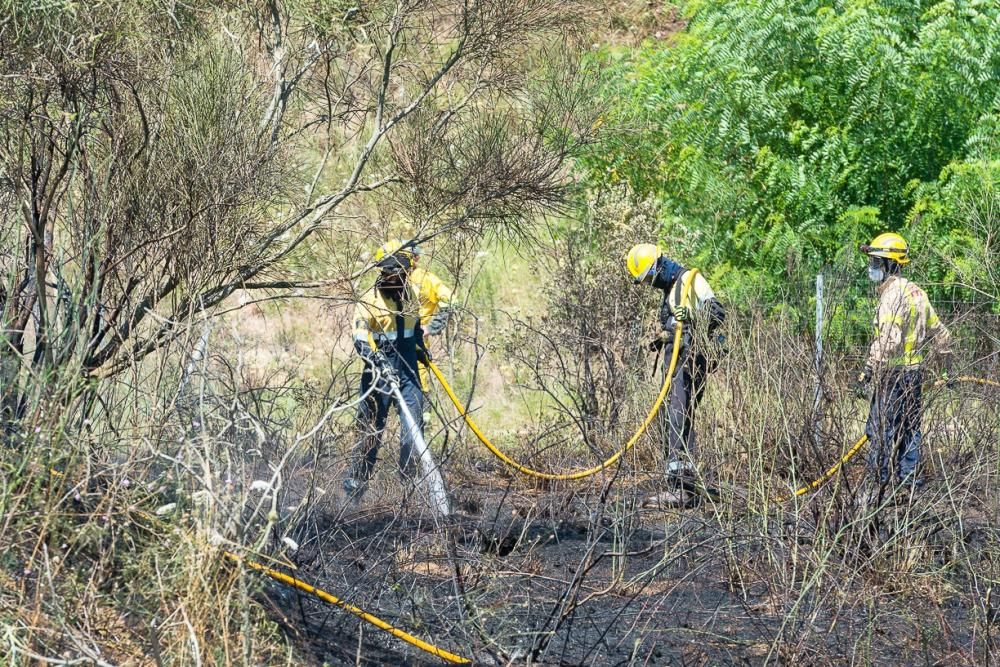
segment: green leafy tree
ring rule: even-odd
[[[831,261],[842,249],[885,229],[904,229],[920,183],[934,183],[948,163],[963,158],[1000,103],[1000,6],[991,2],[900,2],[757,0],[749,2],[687,2],[683,9],[690,22],[673,44],[651,46],[609,68],[605,90],[618,104],[605,143],[586,161],[594,182],[624,178],[638,194],[658,197],[664,213],[664,237],[674,237],[678,219],[705,232],[693,260],[712,267],[717,282],[733,291],[753,285],[777,288],[785,278]]]

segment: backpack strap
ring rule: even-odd
[[[674,302],[671,309],[684,305],[681,302],[683,296],[683,292],[685,281],[691,272],[690,270],[687,270],[675,280],[674,293]]]

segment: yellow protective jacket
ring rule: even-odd
[[[383,353],[396,369],[401,378],[416,378],[417,358],[417,349],[423,347],[423,333],[419,318],[419,302],[415,288],[407,282],[401,304],[388,296],[380,288],[374,287],[364,294],[355,307],[353,322],[353,337],[355,349],[361,357],[370,362],[375,349],[372,343]]]
[[[951,335],[937,315],[926,294],[919,286],[899,276],[890,276],[879,287],[879,304],[874,322],[875,336],[868,353],[868,364],[874,368],[885,366],[907,368],[917,368],[925,360],[929,342],[941,354],[951,353]]]
[[[724,323],[726,315],[725,309],[714,293],[709,283],[700,272],[694,275],[687,305],[680,302],[684,286],[688,281],[691,271],[671,262],[674,276],[672,282],[665,279],[658,281],[654,279],[654,288],[658,283],[671,285],[664,292],[660,313],[660,320],[665,340],[672,340],[672,333],[676,323],[674,315],[677,308],[681,305],[685,305],[692,310],[692,321],[686,323],[683,340],[685,348],[693,343],[702,350],[708,350],[707,344],[715,337],[717,329]]]
[[[448,305],[452,298],[452,290],[437,276],[431,272],[416,266],[409,274],[408,282],[415,287],[419,295],[421,324],[426,326],[440,307]]]

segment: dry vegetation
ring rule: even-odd
[[[396,433],[387,435],[375,483],[360,506],[344,504],[339,492],[346,455],[354,443],[352,424],[360,366],[348,351],[347,313],[369,275],[367,254],[407,219],[432,251],[433,267],[456,286],[463,306],[433,350],[461,396],[500,446],[545,471],[577,469],[603,459],[632,433],[659,387],[643,344],[655,328],[655,296],[622,280],[621,249],[657,232],[655,211],[616,193],[594,198],[577,221],[553,220],[566,201],[566,165],[595,124],[584,73],[548,49],[574,49],[581,7],[554,0],[389,4],[360,7],[305,3],[221,3],[176,13],[97,2],[88,13],[12,2],[0,26],[0,314],[0,652],[12,664],[433,664],[438,662],[337,608],[223,559],[228,550],[289,572],[450,651],[484,664],[989,664],[997,659],[1000,616],[1000,422],[997,390],[973,385],[928,391],[924,423],[927,487],[914,498],[895,492],[871,504],[864,466],[856,461],[815,494],[782,504],[774,498],[826,469],[860,433],[865,406],[846,390],[862,341],[832,334],[818,373],[809,326],[762,302],[731,304],[730,354],[714,377],[697,421],[703,470],[722,491],[722,501],[686,511],[643,510],[644,497],[659,489],[663,464],[656,434],[649,435],[616,466],[580,483],[542,483],[514,474],[483,450],[436,388],[428,437],[445,475],[456,513],[445,520],[430,513],[421,493],[404,490],[393,468]],[[998,379],[997,318],[985,305],[947,309],[960,344],[960,366],[971,374]],[[856,265],[847,260],[830,270],[829,326],[854,306]],[[789,286],[784,302],[807,312],[810,282]],[[976,288],[996,300],[997,284],[984,279]],[[812,405],[817,381],[824,388],[819,412]],[[988,206],[983,229],[996,228]]]

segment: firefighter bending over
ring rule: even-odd
[[[642,283],[663,291],[663,299],[660,311],[661,334],[649,344],[649,350],[664,354],[664,374],[668,370],[673,351],[674,330],[678,320],[684,324],[681,348],[666,403],[659,415],[666,460],[666,491],[648,500],[647,504],[687,507],[696,504],[699,498],[707,495],[714,498],[717,494],[703,485],[694,462],[696,443],[694,424],[695,411],[703,395],[707,375],[717,367],[725,337],[718,331],[725,319],[725,310],[705,278],[686,269],[663,254],[658,246],[653,244],[638,244],[631,249],[625,262],[635,284]],[[693,279],[688,302],[682,303],[683,287]]]

